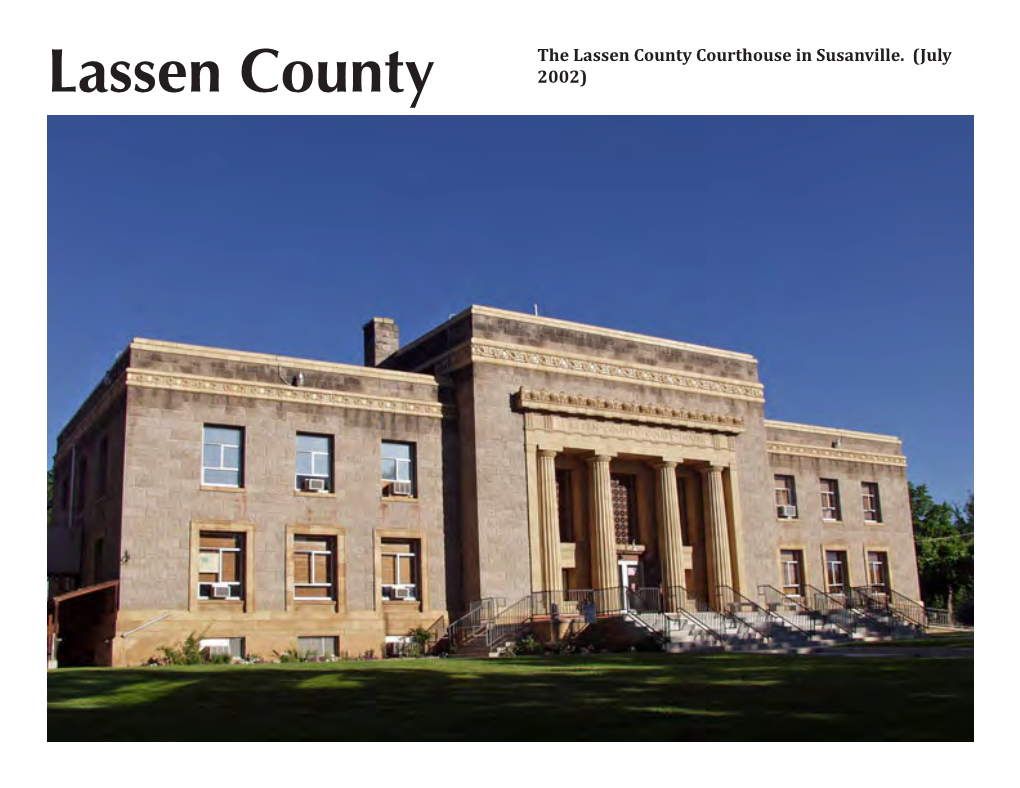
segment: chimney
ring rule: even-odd
[[[364,325],[364,365],[368,367],[377,367],[387,358],[399,349],[399,329],[393,319],[376,317]]]

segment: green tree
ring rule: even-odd
[[[972,492],[964,506],[955,506],[946,502],[936,503],[924,485],[909,484],[909,490],[922,599],[932,607],[947,607],[952,613],[954,605],[965,600],[972,602],[974,569],[973,517],[974,507]]]

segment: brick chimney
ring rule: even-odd
[[[393,319],[376,317],[364,325],[364,365],[368,367],[377,367],[387,358],[399,349],[399,329]]]

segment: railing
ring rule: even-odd
[[[446,629],[446,637],[451,650],[455,650],[464,643],[485,631],[501,606],[505,605],[505,600],[501,598],[490,597],[473,603],[469,612],[449,625]]]
[[[712,627],[704,620],[704,616],[713,616],[721,618],[724,626],[728,624],[736,630],[735,636],[739,639],[747,640],[758,639],[759,635],[741,619],[715,609],[705,600],[698,597],[681,585],[667,587],[665,595],[666,612],[676,614],[705,631],[723,645],[730,641],[723,631],[724,627]]]
[[[803,597],[792,596],[770,585],[758,585],[758,596],[765,601],[765,609],[777,617],[787,626],[805,634],[817,632],[820,617],[802,601]],[[800,616],[800,623],[793,621],[791,616]]]
[[[824,618],[825,622],[830,623],[851,636],[855,634],[859,621],[862,617],[870,620],[878,627],[885,628],[879,622],[850,607],[844,595],[834,595],[823,591],[809,584],[805,584],[805,600],[809,607]]]
[[[716,587],[717,606],[719,610],[742,620],[752,629],[757,632],[765,639],[771,641],[775,636],[776,629],[785,626],[803,635],[808,635],[803,629],[786,621],[770,611],[762,607],[752,600],[742,595],[730,586],[722,585]]]
[[[972,626],[966,625],[961,623],[955,619],[948,609],[930,608],[925,609],[929,627],[948,629],[973,630]]]
[[[923,605],[891,589],[877,588],[872,586],[853,587],[853,604],[866,609],[884,612],[890,617],[918,628],[923,629],[928,626],[927,617]]]

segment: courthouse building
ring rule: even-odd
[[[767,586],[798,597],[811,587],[836,596],[858,586],[919,597],[904,457],[899,439],[890,436],[767,420],[757,360],[748,354],[474,305],[403,347],[393,320],[377,318],[366,324],[364,366],[135,339],[60,434],[55,461],[54,529],[75,548],[75,589],[55,597],[61,664],[137,665],[192,632],[235,653],[271,657],[292,647],[323,654],[381,652],[413,627],[452,621],[484,598],[506,607],[534,592],[625,587],[664,590],[680,587],[711,605],[725,588],[753,599]]]

